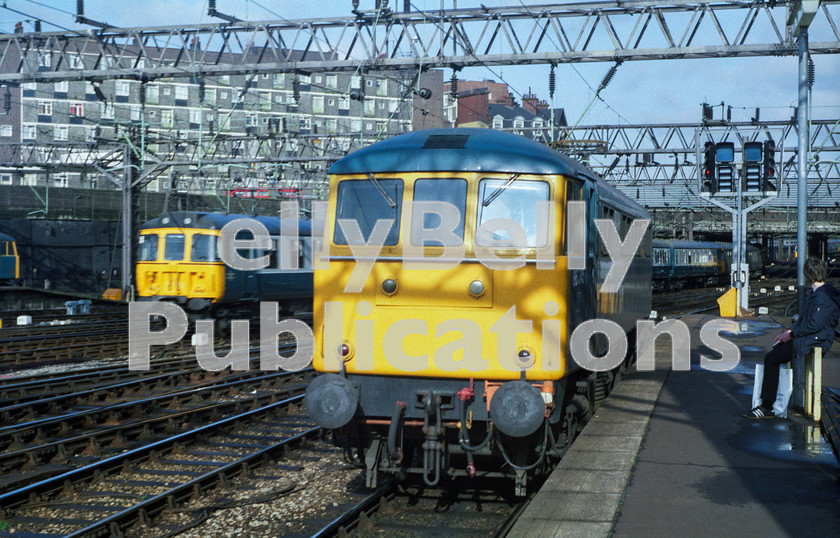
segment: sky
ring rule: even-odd
[[[612,63],[560,64],[556,67],[557,85],[553,105],[565,108],[569,124],[593,125],[695,123],[700,122],[702,102],[718,105],[723,102],[732,107],[732,120],[748,121],[760,106],[762,120],[790,118],[798,99],[798,60],[796,56],[777,57],[638,61],[625,62],[596,102],[587,110],[596,89]],[[124,27],[155,26],[222,22],[207,15],[208,0],[86,0],[85,17]],[[247,20],[305,19],[350,16],[351,0],[320,2],[293,0],[216,0],[216,10]],[[42,18],[44,31],[57,31],[61,28],[88,29],[75,23],[76,0],[5,0],[4,5],[27,15],[0,8],[0,31],[12,32],[16,21],[31,20],[23,24],[26,31],[33,31],[31,19]],[[507,83],[518,100],[530,90],[542,98],[549,99],[547,65],[478,67],[464,69],[457,75],[463,79],[491,79]],[[816,119],[835,119],[840,117],[840,55],[819,55],[813,55],[816,76],[812,96],[812,117]],[[530,0],[442,0],[445,9],[478,7],[482,4],[489,7],[525,5],[530,8],[549,3]],[[441,0],[412,0],[413,9],[433,11],[440,9]],[[744,16],[742,12],[729,22],[723,14],[721,22],[732,37],[738,31],[726,27],[740,24]],[[831,40],[824,27],[811,29],[811,41]],[[754,38],[764,31],[772,32],[760,16],[750,34]],[[373,9],[375,0],[360,0],[360,9]],[[391,0],[391,9],[402,9],[403,0]],[[710,26],[703,26],[698,34],[716,31]],[[840,21],[840,10],[835,7],[832,12],[836,21]],[[444,80],[448,79],[452,72],[445,69]],[[717,118],[721,110],[719,106],[715,113]]]

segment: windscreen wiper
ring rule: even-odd
[[[388,205],[392,208],[396,208],[397,206],[396,202],[390,197],[383,187],[374,176],[374,174],[368,171],[368,178],[373,184],[382,196]]]
[[[482,205],[485,207],[489,205],[507,188],[522,174],[517,173],[513,173],[510,177],[504,184],[500,186],[488,197],[483,200]]]

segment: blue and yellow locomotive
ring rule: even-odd
[[[595,372],[579,367],[570,354],[570,335],[583,321],[601,318],[617,323],[631,339],[636,320],[649,316],[651,301],[651,246],[648,228],[617,293],[600,291],[612,263],[596,228],[595,219],[610,220],[623,238],[635,220],[650,218],[643,208],[569,157],[519,136],[486,129],[442,129],[409,133],[363,148],[330,167],[330,192],[323,250],[316,265],[314,305],[315,369],[324,373],[309,385],[305,401],[309,414],[322,426],[335,430],[339,441],[356,442],[365,453],[368,485],[375,485],[377,471],[421,474],[430,486],[451,474],[516,475],[517,493],[524,493],[528,472],[544,470],[549,460],[563,454],[599,398],[604,398],[630,354],[612,371]],[[583,249],[572,270],[567,245],[567,226],[582,226]],[[586,340],[593,358],[609,351],[603,333]],[[580,222],[568,225],[566,206],[570,201],[586,208]],[[439,240],[428,240],[425,230],[445,228]],[[438,268],[423,264],[438,257]],[[510,467],[498,472],[502,458]],[[447,211],[424,211],[433,206]]]
[[[295,247],[299,257],[297,269],[282,269],[280,262],[280,219],[276,217],[251,217],[243,215],[184,211],[167,212],[143,224],[140,231],[138,259],[136,266],[136,283],[138,300],[160,300],[173,302],[185,308],[190,317],[217,317],[221,319],[254,315],[258,301],[277,301],[285,312],[310,311],[312,294],[311,231],[310,221],[302,220],[298,222],[298,243]],[[223,262],[219,252],[219,233],[226,224],[237,219],[253,219],[264,225],[271,239],[271,249],[251,249],[240,253],[243,257],[253,259],[269,256],[268,266],[257,270],[240,270],[232,268]]]
[[[6,234],[0,233],[0,282],[6,285],[10,285],[16,283],[20,277],[20,260],[17,249],[16,243],[14,238]]]

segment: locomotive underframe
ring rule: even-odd
[[[572,376],[553,382],[554,400],[547,408],[545,421],[539,429],[526,437],[509,437],[495,428],[488,410],[496,383],[486,380],[474,380],[472,394],[464,380],[431,378],[405,378],[347,375],[348,381],[359,390],[359,409],[353,421],[335,432],[335,441],[366,470],[366,486],[375,488],[380,471],[404,478],[410,475],[420,475],[429,486],[437,485],[442,479],[456,476],[515,477],[516,495],[525,495],[528,477],[544,474],[568,450],[576,435],[591,416],[596,406],[614,385],[621,367],[616,372],[592,373],[579,371]],[[466,428],[462,428],[462,416],[466,416]]]

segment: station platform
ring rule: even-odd
[[[791,411],[787,419],[750,420],[741,416],[751,405],[755,363],[761,363],[775,336],[790,320],[765,316],[734,319],[730,339],[741,349],[741,359],[737,367],[725,373],[700,369],[700,355],[711,351],[700,342],[699,329],[715,316],[694,315],[681,318],[691,328],[691,371],[672,371],[669,339],[661,338],[656,341],[656,370],[649,372],[629,371],[606,399],[507,536],[519,537],[582,536],[840,536],[840,467],[830,445],[808,419]],[[830,357],[823,361],[823,386],[840,387],[840,360]],[[840,346],[836,342],[832,353],[840,358]]]

